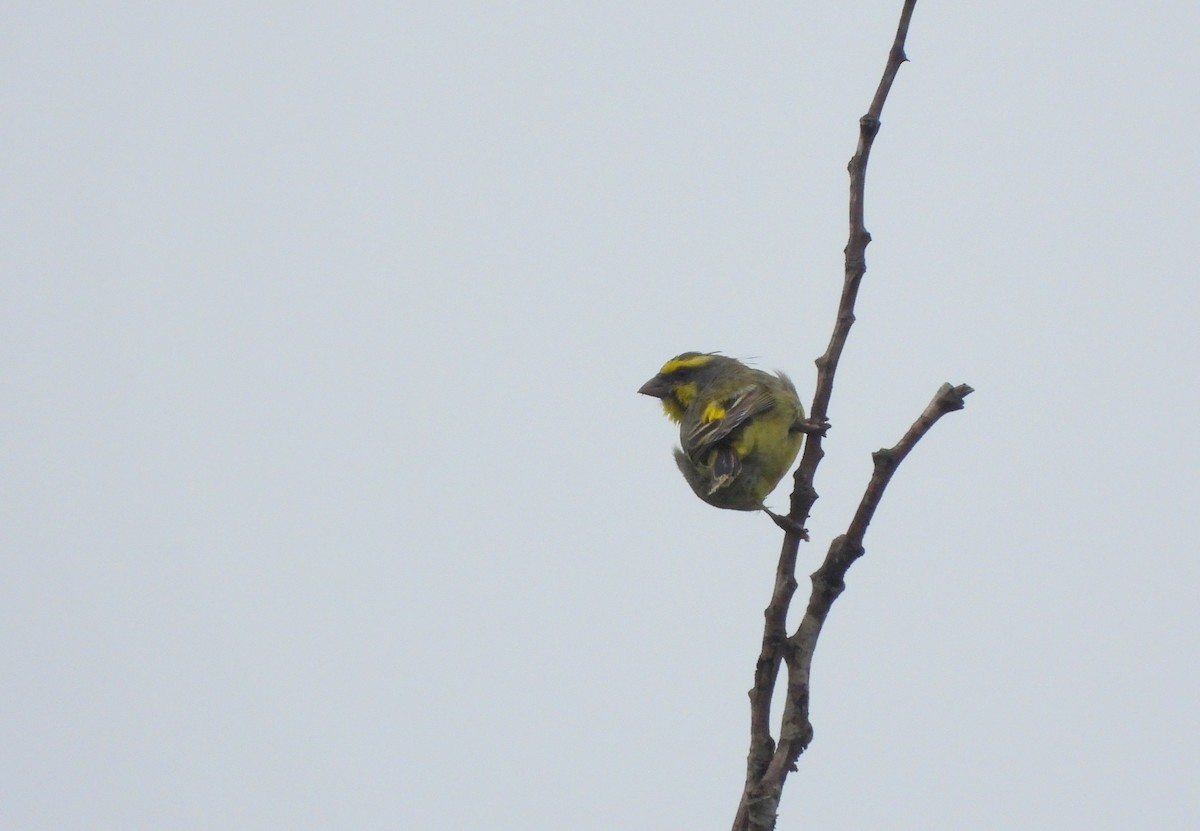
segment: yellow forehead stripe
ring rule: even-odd
[[[661,369],[659,374],[664,375],[668,375],[682,369],[690,368],[694,368],[705,365],[711,361],[713,356],[705,354],[700,354],[687,357],[677,357],[667,362]]]

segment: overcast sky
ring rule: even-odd
[[[791,372],[806,399],[833,321],[846,237],[847,162],[893,35],[901,0],[790,3],[6,3],[0,14],[0,482],[0,826],[9,831],[80,829],[728,829],[744,780],[749,689],[781,534],[764,516],[711,509],[692,496],[670,459],[677,431],[636,388],[677,352],[711,349]],[[1196,828],[1200,823],[1197,375],[1200,6],[1193,1],[948,3],[922,0],[870,164],[868,272],[837,384],[803,576],[846,524],[870,472],[870,451],[895,442],[945,380],[979,390],[926,437],[895,478],[818,646],[813,683],[814,742],[785,789],[779,829]]]

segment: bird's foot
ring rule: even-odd
[[[809,536],[807,530],[801,525],[789,517],[775,513],[774,511],[764,507],[763,509],[766,513],[775,523],[779,527],[787,533],[792,533],[797,535],[802,540],[809,540]]]
[[[792,432],[799,432],[811,436],[815,435],[825,437],[831,425],[827,419],[819,421],[802,419],[794,422],[791,428]]]

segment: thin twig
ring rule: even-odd
[[[873,455],[874,473],[857,510],[847,530],[847,536],[853,544],[861,546],[866,531],[894,471],[916,444],[944,414],[963,409],[965,397],[975,391],[968,384],[953,386],[944,383],[922,414],[895,446],[876,451]]]

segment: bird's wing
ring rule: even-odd
[[[703,408],[694,424],[690,424],[681,434],[682,450],[694,459],[703,458],[709,449],[725,440],[739,427],[756,415],[771,409],[775,404],[774,394],[763,384],[750,384],[735,391],[730,395],[718,401],[712,401]]]

